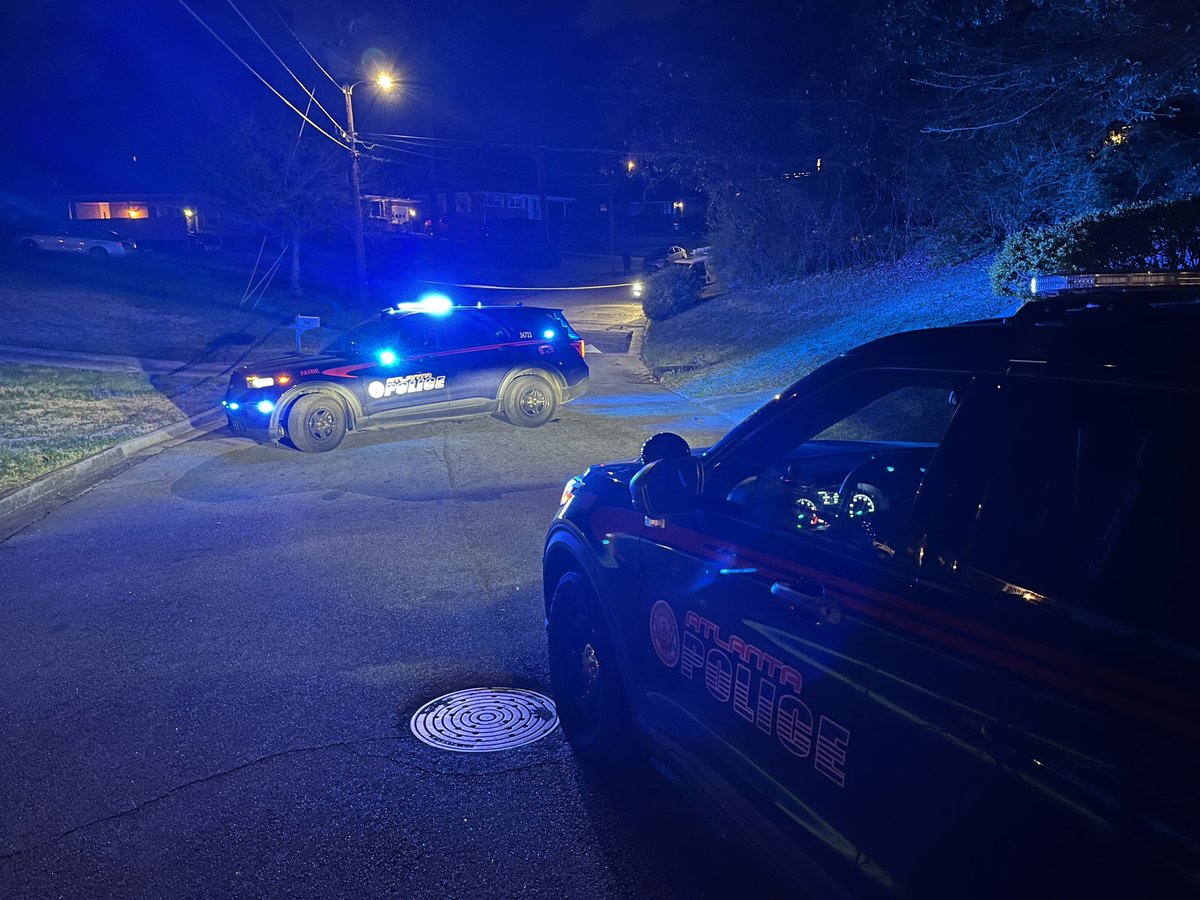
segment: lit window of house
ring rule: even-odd
[[[74,208],[75,218],[84,220],[107,219],[111,217],[109,202],[85,202],[83,203],[75,203]]]

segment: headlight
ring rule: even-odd
[[[578,477],[573,477],[564,487],[560,498],[559,507],[565,506],[574,496],[574,491],[581,483]]]
[[[633,282],[632,289],[632,294],[635,299],[641,298],[644,291],[644,285],[642,281]]]
[[[246,378],[248,388],[258,389],[270,387],[276,383],[274,377],[251,375]]]

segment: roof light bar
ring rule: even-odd
[[[1200,272],[1189,271],[1125,273],[1099,273],[1060,275],[1040,275],[1030,279],[1030,292],[1036,296],[1049,296],[1069,292],[1092,292],[1200,286]]]

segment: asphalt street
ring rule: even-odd
[[[579,766],[559,732],[523,748],[490,754],[458,754],[427,747],[410,735],[408,720],[420,705],[455,689],[509,686],[549,692],[540,577],[540,547],[563,483],[591,462],[633,456],[650,433],[674,429],[700,445],[721,435],[730,423],[651,382],[633,354],[618,351],[639,326],[636,308],[616,294],[558,302],[593,346],[616,351],[591,354],[592,390],[540,429],[526,430],[486,417],[355,433],[334,453],[313,455],[251,443],[222,431],[148,455],[68,501],[31,513],[0,546],[0,897],[60,897],[708,897],[781,893],[756,857],[689,802],[686,788],[651,770],[600,782]]]

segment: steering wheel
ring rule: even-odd
[[[877,453],[850,471],[842,482],[839,492],[838,520],[858,530],[865,539],[874,542],[881,538],[894,539],[898,530],[904,521],[925,475],[925,454],[900,453]]]

